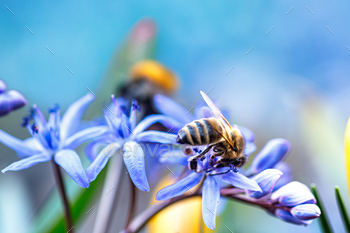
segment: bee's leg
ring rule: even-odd
[[[222,159],[220,159],[216,161],[212,166],[215,167],[223,162]]]
[[[212,145],[211,145],[207,147],[204,151],[197,155],[193,156],[188,159],[188,161],[196,160],[203,157],[208,151],[209,153],[209,150],[214,146]]]
[[[213,161],[215,158],[216,157],[214,153],[213,155],[210,156],[210,161],[209,163],[212,167]]]
[[[210,165],[214,166],[212,165],[215,165],[213,163],[213,159],[214,161],[215,157],[220,156],[225,152],[221,150],[215,151],[215,150],[214,148],[215,153],[212,155],[210,157],[211,161],[210,159]],[[219,161],[223,161],[222,160],[223,159],[218,160],[215,164]]]

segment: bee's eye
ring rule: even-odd
[[[222,150],[215,148],[212,150],[215,152],[220,152]]]
[[[238,158],[240,159],[238,159],[234,162],[233,163],[234,166],[238,166],[242,163],[242,159]]]

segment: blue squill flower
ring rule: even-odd
[[[258,192],[262,192],[262,190],[256,181],[248,178],[238,172],[234,172],[229,168],[221,168],[213,170],[208,161],[210,161],[210,151],[203,161],[198,160],[198,167],[196,172],[192,171],[185,177],[175,183],[160,190],[156,195],[156,200],[163,201],[183,194],[195,186],[205,177],[202,190],[202,213],[204,222],[208,228],[213,230],[215,227],[215,222],[217,210],[220,198],[220,191],[219,182],[222,181],[240,189]],[[187,157],[177,157],[176,163],[187,166]],[[169,160],[163,158],[160,160],[164,162],[169,161],[173,161],[173,159]],[[196,152],[200,154],[200,151]]]
[[[24,106],[28,103],[25,97],[19,92],[15,90],[10,90],[6,92],[7,87],[4,81],[0,79],[0,117],[8,114],[11,112]]]
[[[171,130],[177,133],[180,129],[186,125],[186,124],[198,119],[205,118],[209,118],[214,116],[210,108],[203,102],[197,104],[194,110],[194,114],[192,114],[182,106],[170,98],[163,95],[158,94],[154,96],[154,104],[158,111],[168,116],[172,117],[175,121],[172,126],[170,126]],[[255,139],[253,132],[249,129],[242,126],[237,126],[240,130],[244,138],[245,142],[245,148],[243,154],[248,156],[256,150],[256,147],[254,143]]]
[[[4,173],[8,171],[15,171],[28,168],[38,163],[49,161],[53,159],[57,164],[61,166],[76,183],[86,189],[89,185],[88,179],[84,170],[80,159],[77,153],[73,149],[77,147],[88,140],[102,135],[108,131],[108,127],[104,126],[98,126],[85,129],[77,132],[80,120],[85,110],[94,98],[93,94],[87,94],[72,104],[68,109],[61,120],[58,104],[49,110],[50,115],[47,123],[43,114],[36,105],[32,107],[30,116],[24,118],[22,125],[26,126],[32,137],[22,141],[0,130],[0,141],[17,152],[21,156],[26,158],[13,163],[1,171]],[[33,124],[29,124],[31,120],[35,120]]]
[[[136,187],[142,191],[150,191],[145,169],[145,157],[144,159],[145,149],[138,143],[143,142],[175,144],[177,135],[151,130],[145,131],[155,123],[159,122],[167,126],[175,124],[174,120],[167,116],[161,115],[149,115],[136,125],[136,113],[140,108],[136,101],[133,100],[129,116],[126,115],[126,108],[125,101],[120,98],[116,99],[112,95],[113,104],[113,108],[103,111],[109,128],[109,134],[97,140],[97,142],[93,142],[96,146],[100,143],[109,144],[96,156],[92,155],[88,151],[89,157],[95,158],[86,171],[89,181],[90,182],[94,181],[103,168],[104,168],[110,157],[114,156],[119,151],[124,161],[125,165],[132,180]],[[90,146],[90,150],[94,150],[94,146]]]
[[[283,220],[293,223],[301,225],[307,225],[311,223],[313,219],[318,218],[321,213],[320,209],[316,205],[316,199],[310,191],[307,186],[299,182],[293,181],[282,187],[273,193],[270,198],[272,202],[278,205],[284,207],[288,207],[285,209],[278,209],[275,211],[275,215]]]

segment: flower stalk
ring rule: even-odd
[[[126,228],[126,229],[121,232],[125,233],[136,233],[140,231],[147,223],[150,219],[162,210],[173,204],[191,197],[202,196],[202,192],[195,192],[189,195],[185,194],[151,206],[143,212],[134,218]],[[228,198],[234,200],[261,207],[269,211],[273,211],[277,209],[281,209],[289,212],[291,208],[289,207],[279,205],[267,200],[263,201],[248,197],[244,195],[239,191],[232,191],[235,190],[241,190],[236,188],[231,188],[229,189],[224,189],[220,191],[220,196]]]
[[[123,173],[125,173],[125,166],[123,165],[121,156],[116,156],[111,159],[111,163],[109,165],[106,178],[104,185],[96,218],[94,226],[94,230],[93,233],[104,233],[108,232],[112,222],[115,212],[117,208],[118,197],[120,196],[120,188],[122,180],[121,179]]]
[[[68,231],[72,233],[74,233],[74,227],[72,218],[70,210],[69,204],[64,185],[61,171],[59,165],[58,165],[52,160],[51,162],[57,187],[63,204],[65,216],[65,219],[67,230]]]
[[[133,184],[131,179],[130,176],[128,180],[129,180],[130,192],[130,201],[129,212],[124,225],[124,228],[128,228],[127,227],[130,223],[134,215],[136,207],[137,197],[136,188],[134,184]]]

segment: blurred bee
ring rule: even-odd
[[[195,170],[197,167],[197,160],[199,159],[204,160],[206,154],[213,148],[214,154],[210,156],[210,165],[215,168],[222,167],[230,167],[230,170],[237,172],[236,167],[240,167],[244,165],[246,161],[246,158],[243,153],[245,145],[244,139],[240,131],[237,127],[232,127],[219,110],[207,95],[201,91],[201,95],[213,112],[214,117],[200,119],[192,122],[184,126],[178,133],[177,142],[181,144],[192,146],[208,145],[208,147],[200,153],[189,158],[189,166],[191,170]],[[220,158],[214,162],[214,159],[220,156]]]
[[[132,67],[130,71],[130,80],[118,89],[119,96],[124,97],[129,103],[135,98],[141,106],[142,111],[145,111],[141,115],[145,116],[153,114],[158,113],[156,109],[153,106],[153,96],[156,94],[160,94],[167,95],[177,90],[178,86],[178,80],[174,73],[167,68],[161,64],[153,60],[143,60]]]

